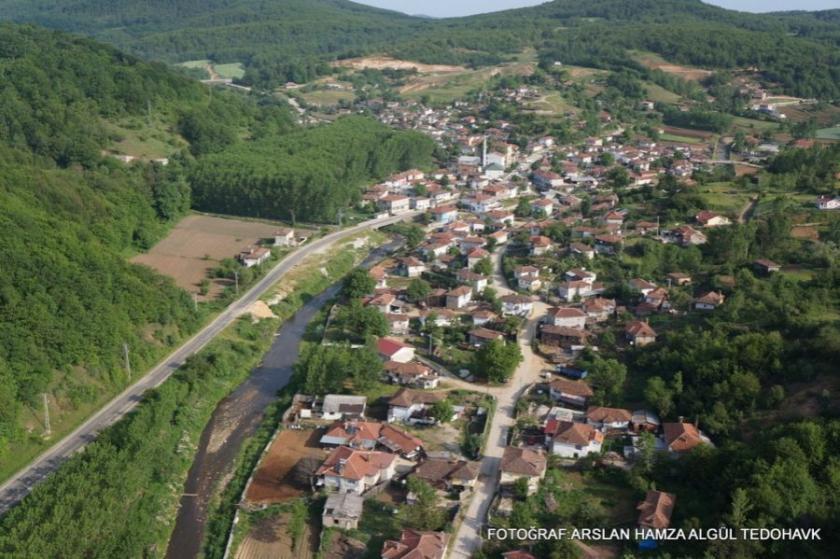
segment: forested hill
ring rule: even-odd
[[[161,64],[148,64],[88,40],[46,30],[7,25],[0,26],[0,154],[0,263],[0,470],[5,471],[5,459],[25,445],[29,454],[33,446],[25,410],[40,404],[42,392],[48,394],[53,406],[53,428],[61,428],[66,417],[116,392],[127,380],[121,366],[123,343],[132,347],[137,368],[149,365],[172,343],[197,327],[199,318],[189,297],[169,280],[125,261],[126,252],[148,246],[165,232],[167,221],[184,213],[189,206],[189,190],[174,170],[129,168],[99,155],[107,139],[103,126],[106,119],[142,113],[149,103],[183,110],[207,98],[202,86],[179,77]]]
[[[324,61],[337,56],[363,52],[396,43],[426,25],[426,20],[341,0],[152,0],[141,2],[129,0],[0,0],[0,18],[18,22],[34,23],[71,32],[87,34],[144,58],[171,62],[210,58],[222,62],[238,61],[259,72],[283,73],[286,78],[301,81],[326,70]]]
[[[204,85],[180,76],[162,63],[147,63],[89,39],[36,27],[0,23],[0,203],[0,435],[0,476],[11,473],[8,458],[13,455],[18,464],[46,443],[39,437],[42,394],[49,395],[54,430],[61,430],[69,416],[78,420],[129,382],[123,366],[123,345],[129,345],[135,371],[142,371],[197,328],[203,317],[187,293],[147,268],[127,263],[127,256],[154,244],[191,207],[190,170],[207,168],[202,159],[252,152],[246,163],[264,167],[279,154],[264,151],[271,144],[289,153],[284,169],[271,168],[273,182],[263,195],[285,196],[275,185],[299,186],[296,176],[313,182],[304,199],[273,199],[287,217],[300,207],[299,216],[332,219],[340,204],[355,199],[364,181],[415,165],[430,166],[432,141],[409,133],[394,132],[368,119],[350,119],[329,127],[295,131],[287,106],[221,91],[211,94]],[[153,120],[156,127],[187,147],[171,156],[168,166],[146,163],[126,165],[102,153],[113,140],[112,126],[117,122],[131,126]],[[204,173],[202,204],[221,212],[254,213],[237,202],[242,186],[239,182],[213,182],[227,197],[210,199]],[[284,145],[284,136],[293,133],[291,144]]]
[[[791,94],[828,99],[840,98],[840,19],[836,11],[751,14],[722,9],[696,0],[557,0],[538,6],[470,17],[436,20],[408,16],[340,0],[153,0],[149,2],[130,2],[126,0],[0,0],[0,18],[33,23],[94,36],[145,58],[171,62],[209,58],[219,62],[242,62],[246,68],[245,82],[268,87],[288,81],[307,81],[330,71],[329,61],[369,53],[386,53],[423,62],[477,65],[497,64],[527,47],[536,47],[545,61],[550,57],[598,66],[634,65],[627,51],[640,50],[652,51],[671,61],[713,68],[760,67],[769,80]]]

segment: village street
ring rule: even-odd
[[[546,366],[546,361],[532,351],[532,342],[535,338],[540,318],[546,314],[549,306],[541,301],[535,301],[534,309],[519,338],[518,342],[522,351],[523,360],[508,383],[500,387],[489,388],[485,390],[497,399],[497,409],[491,421],[479,479],[475,487],[475,493],[455,537],[450,557],[468,559],[482,545],[482,529],[494,496],[498,488],[501,459],[507,444],[509,430],[515,423],[514,412],[516,402],[527,387],[538,380],[541,372]],[[499,248],[492,256],[494,267],[492,286],[500,297],[514,292],[507,287],[501,265],[503,250]],[[476,386],[470,383],[449,379],[446,381],[461,387],[476,391]]]

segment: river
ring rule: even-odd
[[[292,367],[298,356],[299,346],[308,325],[326,303],[338,294],[342,285],[338,282],[304,304],[295,315],[281,325],[273,343],[260,365],[252,371],[251,375],[218,405],[202,434],[183,492],[174,530],[170,539],[166,555],[168,559],[194,558],[200,554],[205,533],[208,510],[214,489],[231,471],[232,465],[244,442],[256,432],[264,416],[265,409],[276,400],[277,393],[289,383],[292,375]],[[363,261],[362,266],[369,267],[400,247],[403,241],[397,240],[376,249]]]

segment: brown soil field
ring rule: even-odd
[[[259,505],[280,503],[303,495],[310,486],[294,476],[294,468],[302,459],[311,458],[323,460],[328,453],[319,447],[319,440],[324,432],[320,430],[285,430],[280,432],[261,461],[245,496],[245,500],[248,504]]]
[[[734,165],[736,176],[751,175],[756,174],[759,170],[758,168],[745,165],[738,165]]]
[[[400,60],[384,56],[369,56],[367,57],[355,58],[343,60],[334,63],[335,66],[351,68],[356,70],[365,69],[379,69],[409,70],[414,69],[421,73],[445,73],[462,72],[467,69],[461,66],[433,64],[425,64],[417,62]]]
[[[803,226],[793,226],[791,229],[791,236],[798,239],[819,240],[819,232],[815,226],[809,226],[805,225]]]
[[[200,215],[190,215],[177,224],[167,236],[146,253],[138,255],[132,259],[133,263],[144,264],[165,275],[172,277],[177,285],[195,294],[199,291],[199,284],[222,259],[236,256],[243,249],[259,240],[273,237],[273,233],[279,226],[274,224]],[[225,285],[224,280],[214,281],[210,293],[211,297],[221,291]]]
[[[307,525],[304,533],[298,545],[294,546],[287,527],[289,519],[289,513],[284,513],[275,517],[271,517],[259,520],[252,527],[239,546],[235,555],[236,559],[309,559],[318,545],[317,536],[313,526]]]

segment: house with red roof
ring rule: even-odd
[[[383,545],[381,559],[443,559],[447,551],[450,535],[444,532],[423,532],[412,529],[403,529],[398,540],[386,540]]]
[[[415,356],[415,348],[398,340],[391,338],[380,338],[377,342],[377,349],[380,357],[387,361],[395,361],[401,363],[407,363],[413,360]]]
[[[316,485],[327,489],[344,493],[352,493],[361,494],[380,482],[392,479],[395,473],[396,456],[391,453],[353,449],[344,445],[334,450],[327,458],[315,473]]]

